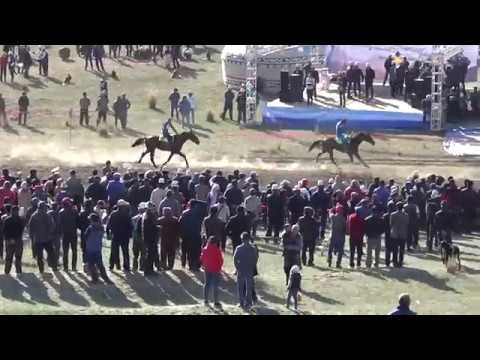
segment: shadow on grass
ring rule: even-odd
[[[77,293],[76,289],[70,284],[60,272],[54,274],[58,280],[59,284],[54,281],[53,282],[53,278],[47,277],[45,280],[51,287],[57,291],[61,300],[76,306],[85,306],[83,307],[90,306],[89,301],[84,298],[84,297]]]
[[[58,85],[62,85],[63,83],[64,82],[58,79],[53,77],[47,76],[46,78],[50,81]]]
[[[184,65],[184,63],[182,63],[182,64],[178,70],[178,72],[181,76],[183,78],[191,78],[196,79],[197,77],[197,73],[202,72],[206,72],[206,70],[202,68],[200,69],[194,69]]]
[[[13,277],[8,275],[3,275],[3,273],[0,277],[0,290],[1,296],[7,299],[28,304],[34,305],[35,303],[26,298],[23,294],[27,290],[26,287],[19,282]]]
[[[90,283],[88,278],[83,273],[68,273],[67,275],[81,287],[89,296],[94,302],[101,306],[117,308],[115,307],[128,308],[139,308],[140,306],[138,303],[130,301],[120,289],[115,285],[98,284],[94,285]]]
[[[332,305],[344,305],[344,303],[335,299],[326,297],[319,294],[315,292],[311,292],[303,290],[301,295],[305,295],[307,297],[311,298],[311,299],[316,301],[321,302]]]
[[[448,279],[446,278],[439,278],[422,269],[417,269],[404,267],[402,268],[387,268],[382,270],[386,277],[397,280],[401,282],[406,282],[412,280],[429,286],[436,289],[444,291],[449,291],[453,292],[457,294],[461,294],[460,292],[453,288],[447,285]],[[469,269],[468,266],[465,272],[470,274],[471,273],[475,274],[480,273],[480,270]]]
[[[212,129],[204,127],[200,126],[202,125],[195,124],[191,126],[193,127],[192,128],[196,130],[199,130],[204,131],[210,133],[215,133]]]
[[[48,294],[48,289],[43,283],[37,276],[36,274],[31,273],[22,274],[21,280],[26,284],[25,290],[30,296],[32,301],[43,304],[53,306],[59,306],[59,304],[51,299]],[[46,279],[53,276],[52,274],[43,274],[44,278]]]
[[[127,127],[127,128],[123,130],[123,133],[127,135],[127,136],[138,137],[142,137],[147,135],[147,134],[141,131],[140,131]]]
[[[31,83],[27,85],[30,87],[39,89],[43,89],[48,87],[40,78],[32,76],[28,76],[30,77],[26,79]]]
[[[23,127],[26,129],[27,129],[33,133],[39,134],[41,135],[45,135],[45,132],[34,127],[29,125],[20,125]]]
[[[20,90],[23,91],[25,86],[17,83],[16,82],[10,83],[12,82],[4,82],[3,84],[7,86],[12,88],[12,89],[20,91]]]
[[[150,109],[161,114],[165,114],[165,111],[160,108],[154,107],[156,108],[152,108]]]
[[[13,128],[9,125],[2,128],[6,131],[5,132],[15,135],[17,135],[18,137],[19,133],[16,129]]]

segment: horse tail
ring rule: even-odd
[[[134,147],[144,144],[145,144],[146,139],[144,136],[143,138],[139,138],[130,146]]]
[[[309,150],[307,151],[311,152],[314,148],[319,147],[323,144],[323,140],[318,140],[314,142],[313,142],[309,148]]]

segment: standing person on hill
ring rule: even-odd
[[[7,74],[8,60],[8,56],[7,52],[3,52],[1,56],[0,57],[0,82],[7,82]]]
[[[367,62],[366,66],[365,75],[365,97],[367,101],[373,99],[374,95],[373,80],[374,82],[375,76],[375,72]]]
[[[31,217],[28,226],[30,238],[32,242],[32,246],[35,247],[35,255],[40,273],[43,274],[44,270],[43,254],[44,250],[47,252],[47,262],[53,271],[57,271],[57,264],[55,260],[55,257],[51,234],[55,231],[55,223],[53,217],[47,213],[48,206],[45,202],[41,201],[38,204],[38,208]]]
[[[3,236],[6,246],[5,269],[5,274],[9,275],[12,264],[14,255],[15,257],[15,262],[16,274],[18,275],[22,273],[23,238],[22,237],[25,225],[25,221],[19,216],[19,206],[13,206],[11,210],[11,215],[6,218],[3,222]]]
[[[288,224],[285,227],[285,231],[282,235],[282,241],[283,251],[282,255],[284,258],[284,270],[286,277],[286,284],[288,284],[289,276],[292,266],[297,265],[301,268],[301,260],[300,258],[303,247],[303,239],[300,233],[300,229],[298,224],[292,226]]]
[[[314,215],[314,211],[312,207],[306,206],[304,209],[304,215],[298,219],[298,223],[299,227],[299,231],[303,239],[302,260],[303,266],[307,265],[307,250],[309,254],[308,266],[314,266],[314,254],[315,250],[316,242],[319,236],[319,223],[315,220]]]
[[[104,234],[104,229],[100,219],[96,213],[90,213],[89,218],[90,224],[85,232],[85,254],[90,276],[92,277],[92,283],[95,284],[98,282],[99,273],[103,280],[108,284],[112,284],[112,283],[107,274],[103,263],[102,254],[102,242]]]
[[[239,206],[237,210],[237,214],[231,217],[227,223],[225,230],[227,235],[231,237],[233,251],[235,251],[236,247],[240,245],[242,240],[241,241],[241,236],[244,232],[248,234],[249,228],[249,219],[247,215],[245,215],[245,210],[243,206]]]
[[[190,102],[187,97],[188,96],[183,96],[181,101],[179,102],[178,107],[179,110],[181,114],[182,122],[182,128],[186,128],[184,126],[191,127],[190,120],[190,113],[191,111]]]
[[[346,233],[346,220],[344,208],[342,205],[338,204],[335,208],[331,210],[330,214],[331,226],[331,235],[330,242],[328,250],[328,258],[327,262],[329,267],[331,267],[332,259],[332,253],[337,254],[336,268],[341,268],[341,261],[343,256]]]
[[[125,130],[127,126],[128,118],[128,112],[131,107],[131,102],[127,99],[126,94],[124,94],[120,97],[120,101],[118,111],[118,115],[121,125],[122,129]]]
[[[390,73],[390,70],[392,66],[393,59],[392,55],[389,55],[386,59],[384,63],[385,73],[383,84],[384,87],[386,83]]]
[[[85,64],[84,69],[87,70],[88,66],[89,63],[92,71],[94,67],[93,64],[93,45],[84,45],[83,47],[83,51],[85,58]]]
[[[219,246],[219,242],[215,236],[210,236],[206,245],[202,250],[200,258],[200,261],[205,273],[204,296],[204,302],[208,307],[210,289],[213,288],[214,307],[221,307],[221,303],[219,302],[218,289],[221,278],[221,274],[223,263],[224,262],[222,252]]]
[[[253,302],[253,278],[257,267],[258,257],[258,253],[254,246],[251,245],[249,236],[247,232],[241,234],[242,244],[235,249],[233,258],[235,267],[237,272],[237,282],[239,297],[239,303],[242,309],[249,311]]]
[[[79,215],[70,198],[64,198],[62,202],[63,209],[60,210],[59,215],[59,228],[62,239],[63,263],[64,271],[68,272],[69,268],[68,263],[68,254],[71,247],[72,253],[72,271],[77,272],[77,230],[79,223]]]
[[[163,209],[163,215],[158,221],[160,228],[160,233],[161,241],[160,245],[161,251],[161,265],[164,269],[171,270],[174,266],[175,256],[179,243],[180,227],[179,223],[178,218],[174,217],[170,208],[167,207]]]
[[[19,99],[18,102],[19,109],[18,120],[18,125],[21,125],[21,121],[23,116],[23,125],[26,126],[28,110],[30,103],[28,96],[27,97],[26,92],[22,92],[22,94]]]
[[[8,122],[6,114],[6,107],[5,100],[2,95],[1,93],[0,96],[0,115],[1,121],[0,123],[2,127],[6,127],[8,126]]]
[[[103,59],[105,55],[104,45],[95,45],[93,49],[93,56],[95,60],[95,64],[98,72],[99,71],[105,72],[104,64],[103,63]]]
[[[190,114],[191,122],[194,126],[195,124],[195,112],[197,108],[197,101],[195,97],[194,96],[193,92],[189,92],[188,95],[188,99],[190,103]]]
[[[233,101],[235,97],[235,95],[232,90],[230,86],[228,86],[227,90],[224,95],[224,109],[222,114],[221,115],[222,120],[225,120],[225,116],[228,110],[229,114],[230,120],[233,120]]]
[[[179,119],[178,110],[178,105],[180,101],[180,95],[177,88],[174,88],[173,92],[170,94],[168,99],[169,99],[171,107],[171,113],[170,117],[173,118],[175,111],[175,115],[178,122]]]
[[[98,113],[96,126],[97,128],[100,125],[101,119],[105,125],[107,121],[107,114],[109,110],[108,103],[108,98],[106,95],[102,94],[103,95],[100,95],[97,101],[97,107],[96,109]]]
[[[379,266],[380,261],[381,241],[381,237],[385,230],[385,222],[382,216],[382,212],[380,207],[374,206],[372,210],[372,215],[368,216],[365,220],[365,233],[367,237],[367,255],[366,264],[367,268],[370,268],[372,264],[372,251],[375,251],[375,261],[374,265],[377,269]]]
[[[358,212],[358,209],[354,213],[349,215],[347,221],[347,231],[350,236],[350,267],[354,269],[355,263],[355,251],[357,254],[357,263],[356,261],[357,268],[361,267],[361,261],[363,250],[363,239],[365,232],[365,222]]]
[[[122,249],[123,261],[123,270],[130,273],[129,241],[132,235],[133,227],[130,217],[129,203],[123,200],[118,200],[117,205],[118,209],[113,211],[108,219],[107,228],[107,235],[109,238],[112,233],[111,241],[110,270],[113,271],[115,265],[118,271],[120,269],[120,248]]]
[[[80,106],[80,126],[83,126],[84,120],[87,127],[89,126],[89,108],[91,104],[91,102],[89,98],[88,99],[87,94],[88,93],[84,92],[82,97],[79,102]]]
[[[339,104],[341,108],[345,108],[346,106],[346,98],[347,84],[347,80],[345,71],[341,71],[343,72],[340,72],[337,78],[338,89],[339,99]]]
[[[241,124],[241,122],[246,123],[246,93],[244,89],[242,88],[239,92],[237,96],[236,103],[237,101],[238,119],[238,124]]]
[[[406,242],[408,234],[409,216],[403,211],[403,202],[399,202],[395,205],[397,206],[397,211],[393,212],[390,216],[390,240],[393,246],[393,263],[395,267],[403,267],[403,262]]]

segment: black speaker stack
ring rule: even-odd
[[[281,88],[280,95],[280,101],[288,103],[293,102],[303,102],[303,76],[299,74],[289,74],[288,71],[282,71],[280,75]]]

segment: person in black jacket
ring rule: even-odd
[[[83,45],[83,51],[85,58],[85,70],[87,70],[88,66],[89,63],[90,65],[90,67],[93,71],[94,66],[93,65],[93,46],[91,45]]]
[[[431,193],[429,199],[426,204],[426,226],[427,240],[426,240],[428,251],[432,252],[433,242],[436,248],[438,245],[438,240],[437,233],[435,227],[435,215],[440,209],[440,193],[435,188]]]
[[[354,93],[356,97],[357,95],[357,90],[358,92],[358,97],[361,97],[361,82],[363,82],[364,78],[364,76],[363,72],[359,66],[359,65],[357,61],[354,65],[352,76],[353,76],[354,89]]]
[[[347,80],[345,71],[341,71],[337,77],[338,93],[339,93],[340,107],[346,107],[346,100]]]
[[[367,268],[370,268],[372,264],[372,251],[375,250],[375,261],[374,266],[378,269],[380,260],[381,240],[381,236],[385,231],[385,222],[382,218],[381,209],[380,207],[374,206],[372,210],[372,215],[368,216],[365,220],[365,231],[367,238],[367,255],[366,264]]]
[[[131,221],[129,207],[130,207],[129,203],[123,200],[118,200],[117,205],[118,208],[111,213],[107,225],[107,235],[110,239],[110,234],[112,234],[111,241],[110,270],[113,271],[115,265],[118,271],[120,268],[120,248],[122,249],[123,261],[123,268],[126,273],[130,271],[129,245],[129,241],[132,236],[133,226]]]
[[[231,216],[236,214],[236,210],[239,205],[243,203],[244,197],[242,191],[238,188],[238,184],[237,180],[233,180],[230,185],[232,185],[230,189],[226,190],[224,196],[229,207],[230,212]]]
[[[351,64],[347,67],[346,74],[346,80],[348,85],[347,90],[347,97],[350,99],[352,99],[351,92],[352,86],[354,87],[354,83],[355,73],[353,63],[349,63]],[[355,89],[354,89],[354,93],[356,97],[356,94]]]
[[[394,248],[394,242],[391,238],[390,233],[390,216],[395,210],[396,212],[396,207],[394,201],[389,201],[387,205],[387,212],[383,215],[383,219],[385,228],[385,264],[388,268],[389,267],[391,262]]]
[[[87,229],[90,225],[89,215],[93,213],[94,204],[91,199],[87,199],[84,203],[84,210],[80,212],[78,220],[78,227],[80,231],[80,242],[82,253],[82,261],[84,265],[87,263],[86,254],[86,242],[85,233]]]
[[[241,89],[237,96],[237,100],[236,98],[237,103],[238,117],[238,121],[239,125],[243,120],[243,123],[246,123],[246,94],[244,89]]]
[[[6,247],[5,272],[8,276],[12,265],[14,255],[15,257],[15,266],[17,275],[22,273],[22,265],[23,243],[22,237],[25,225],[24,220],[19,215],[19,210],[18,206],[13,206],[11,210],[11,215],[6,218],[3,223],[3,234]]]
[[[303,265],[307,265],[306,253],[309,252],[308,266],[314,266],[314,256],[316,241],[319,236],[319,223],[315,220],[314,215],[314,211],[312,207],[306,206],[304,209],[304,216],[299,218],[298,223],[303,240],[302,257],[302,261]]]
[[[373,80],[374,82],[375,76],[375,71],[371,68],[369,64],[367,62],[366,66],[365,75],[365,96],[366,100],[373,99],[374,95]],[[370,98],[369,96],[370,93]]]
[[[68,272],[68,255],[71,247],[72,253],[72,271],[77,271],[77,230],[79,223],[79,216],[77,210],[73,207],[73,203],[70,198],[66,198],[62,200],[63,209],[59,213],[59,228],[62,239],[63,261],[63,266],[65,271]]]
[[[293,191],[293,196],[292,196],[288,199],[287,206],[290,214],[289,219],[290,217],[290,224],[296,224],[300,216],[303,214],[305,205],[306,206],[308,206],[308,202],[305,198],[301,196],[301,192],[299,188],[295,187]]]
[[[384,63],[385,73],[383,84],[384,87],[386,83],[390,73],[390,70],[392,66],[392,59],[393,61],[392,55],[389,55],[386,59]]]
[[[107,201],[107,192],[105,186],[100,183],[102,179],[98,176],[94,176],[93,179],[93,183],[89,184],[85,192],[85,197],[88,199],[92,199],[93,203],[97,204],[99,200]]]
[[[451,237],[453,226],[454,218],[453,214],[449,209],[446,201],[441,201],[441,208],[435,215],[434,221],[436,232],[437,230],[438,241],[441,242],[444,240],[450,243],[452,242],[452,235]]]
[[[473,189],[473,182],[467,179],[465,182],[465,187],[461,190],[460,197],[460,205],[463,210],[462,222],[464,226],[464,232],[469,234],[473,230],[473,226],[477,208],[479,204],[479,199],[477,193]]]
[[[146,211],[139,223],[138,231],[140,232],[143,242],[143,247],[145,251],[144,276],[149,276],[155,274],[153,266],[156,265],[159,271],[160,266],[158,250],[158,243],[160,231],[158,223],[158,215],[155,207],[153,203],[149,203]]]
[[[232,252],[234,253],[237,246],[239,246],[242,242],[241,238],[241,234],[245,232],[249,233],[250,226],[249,221],[249,217],[245,214],[245,210],[243,206],[239,206],[237,209],[237,214],[229,219],[229,221],[227,222],[225,230],[227,235],[231,237],[232,243],[232,248],[233,248]]]
[[[222,114],[221,115],[222,121],[223,119],[224,121],[227,110],[229,112],[230,120],[233,120],[233,103],[235,95],[234,94],[230,86],[229,86],[227,90],[224,95],[224,109]]]
[[[268,226],[266,234],[266,237],[270,237],[273,229],[274,237],[274,242],[278,244],[279,242],[280,231],[281,231],[284,225],[286,216],[285,211],[285,204],[283,199],[280,193],[279,188],[277,184],[273,184],[271,189],[272,193],[268,195],[266,200],[267,206],[267,212]]]
[[[330,206],[330,196],[325,192],[323,182],[320,180],[318,183],[317,189],[312,195],[310,199],[310,203],[313,208],[315,212],[315,216],[320,219],[320,238],[323,240],[325,236],[326,224],[328,216],[328,210]]]

